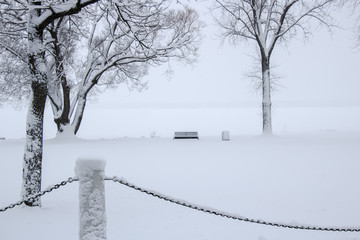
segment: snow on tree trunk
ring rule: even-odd
[[[23,163],[23,176],[22,195],[23,199],[28,197],[41,191],[42,160],[43,150],[43,124],[44,112],[47,95],[47,75],[46,70],[45,55],[43,47],[42,30],[37,29],[33,23],[34,19],[39,15],[39,10],[33,9],[29,10],[28,27],[28,62],[32,80],[31,87],[32,91],[32,95],[28,112],[26,128],[26,139]],[[26,201],[25,204],[29,206],[41,206],[40,198],[36,198],[38,199]],[[29,4],[38,4],[34,2],[29,2]]]
[[[71,137],[75,137],[80,127],[86,105],[86,97],[79,97],[77,100],[75,114],[72,122],[70,125],[69,121],[60,122],[56,122],[56,118],[55,121],[58,127],[57,136],[58,137],[62,138],[64,137],[68,138]],[[67,112],[68,116],[68,119],[72,118],[72,111],[68,110]]]
[[[62,133],[68,124],[69,126],[70,120],[70,113],[71,109],[70,98],[70,87],[67,80],[63,64],[64,59],[60,52],[59,46],[57,44],[55,47],[56,57],[55,55],[56,72],[57,76],[60,76],[62,99],[61,113],[60,116],[54,118],[54,120],[57,126],[58,132]],[[53,36],[57,38],[57,35],[56,34]]]
[[[80,96],[78,100],[78,103],[76,108],[76,112],[74,118],[74,120],[72,124],[74,128],[74,134],[76,135],[80,127],[82,120],[86,104],[86,96]]]
[[[33,94],[31,99],[27,118],[26,133],[26,140],[24,156],[23,163],[23,174],[22,197],[24,199],[28,197],[41,191],[42,162],[43,146],[43,121],[45,104],[47,95],[46,84],[33,82],[32,85],[32,90]],[[29,206],[41,206],[40,198],[36,198],[38,199],[26,201],[25,204]]]
[[[267,58],[263,57],[262,62],[262,105],[263,125],[263,134],[272,134],[272,129],[271,110],[271,91],[270,72],[270,68],[269,61]]]
[[[70,129],[69,126],[70,124],[67,122],[63,121],[60,119],[54,119],[55,124],[56,122],[57,128],[57,135],[60,135],[66,131],[68,130],[66,129]]]
[[[79,208],[80,214],[79,218],[80,222],[80,227],[79,232],[80,240],[106,240],[106,224],[105,203],[104,180],[104,173],[105,161],[95,160],[79,159],[76,163],[76,167],[75,171],[77,176],[79,179]]]
[[[74,126],[70,124],[67,125],[62,127],[63,130],[60,133],[59,130],[56,134],[56,138],[59,140],[63,140],[65,141],[69,140],[76,139],[76,135],[74,133]]]
[[[60,116],[56,118],[54,118],[54,122],[56,123],[58,132],[62,133],[68,124],[69,126],[70,120],[70,88],[65,81],[65,84],[63,79],[62,81],[62,87],[63,99],[63,103]]]

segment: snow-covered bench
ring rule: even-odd
[[[198,134],[198,132],[175,132],[174,135],[174,139],[199,139]]]

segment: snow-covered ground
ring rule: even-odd
[[[150,120],[148,126],[138,125],[145,137],[114,137],[127,135],[119,132],[122,127],[127,132],[126,117],[118,127],[105,122],[97,128],[89,122],[85,122],[81,139],[60,139],[48,138],[45,142],[43,169],[43,187],[58,183],[74,175],[76,158],[90,156],[107,160],[106,175],[123,177],[134,184],[193,203],[246,217],[290,224],[359,228],[360,203],[360,129],[355,123],[359,121],[359,107],[335,112],[324,108],[321,114],[313,109],[308,110],[327,120],[320,124],[321,119],[298,112],[298,115],[286,114],[287,118],[279,117],[275,127],[277,134],[272,137],[262,137],[252,130],[242,133],[235,126],[234,121],[241,120],[239,116],[222,124],[216,124],[229,116],[226,111],[211,115],[198,114],[213,121],[203,123],[208,127],[201,132],[212,133],[218,132],[214,138],[200,132],[200,140],[172,140],[169,134],[172,130],[197,130],[201,128],[200,121],[195,125],[176,125],[169,130],[171,118],[177,118],[175,112],[166,119],[162,118],[163,128],[152,125],[157,119]],[[215,240],[221,239],[232,240],[353,240],[360,239],[360,233],[336,233],[283,229],[241,222],[199,212],[156,199],[116,183],[106,181],[107,230],[108,239],[198,240],[202,239]],[[44,239],[60,240],[69,239],[78,239],[78,183],[74,182],[45,195],[42,199],[42,208],[17,207],[0,214],[0,240]],[[19,200],[21,183],[23,139],[0,141],[0,193],[0,208]],[[220,141],[220,129],[230,130],[231,142]],[[146,120],[150,112],[160,118],[159,112],[148,111],[147,115],[144,111],[142,121]],[[159,137],[151,138],[148,129],[153,129]],[[250,123],[243,118],[243,122],[255,130],[258,126]],[[113,115],[114,122],[122,117]],[[93,135],[85,135],[93,130]],[[101,135],[102,128],[107,130]],[[181,124],[181,120],[172,123]],[[193,108],[193,116],[197,114]]]

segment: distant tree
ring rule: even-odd
[[[310,34],[312,29],[312,24],[311,19],[327,27],[331,28],[331,18],[329,14],[328,9],[335,0],[217,0],[214,8],[218,25],[222,31],[223,38],[228,39],[234,44],[238,44],[241,41],[248,41],[256,43],[258,52],[260,57],[262,86],[262,104],[263,134],[272,134],[271,104],[272,106],[271,93],[270,69],[272,53],[277,45],[287,42],[299,33],[303,33],[305,36]]]
[[[354,39],[356,42],[356,46],[359,47],[360,45],[360,16],[359,12],[360,6],[360,0],[339,0],[339,7],[351,8],[350,9],[352,17],[355,17],[355,21],[353,27]]]
[[[360,9],[360,0],[353,0],[352,5],[354,8],[354,10],[357,14],[357,20],[355,26],[354,25],[355,36],[358,43],[358,46],[360,46],[360,14],[358,14],[358,13]]]

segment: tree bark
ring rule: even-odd
[[[262,56],[262,105],[263,125],[263,134],[272,134],[272,124],[271,107],[272,103],[271,102],[271,92],[270,71],[270,65],[269,60],[266,56]]]
[[[44,112],[47,94],[47,87],[46,83],[32,82],[32,96],[30,103],[27,119],[26,134],[26,140],[24,156],[23,169],[23,177],[22,198],[24,199],[32,195],[41,192],[42,161],[43,147],[43,122]],[[26,201],[25,204],[29,206],[41,206],[41,202],[40,197],[32,200]]]
[[[62,133],[68,124],[69,126],[70,120],[70,87],[68,83],[66,74],[64,68],[64,58],[61,52],[60,45],[58,37],[59,32],[58,28],[54,28],[49,30],[49,32],[53,39],[54,56],[56,74],[61,84],[62,92],[62,105],[57,110],[61,109],[61,114],[58,118],[54,118],[54,122],[55,122],[57,126],[58,132]],[[60,25],[62,21],[61,17],[58,24]]]
[[[70,88],[67,82],[66,76],[64,76],[64,70],[62,64],[59,66],[57,66],[57,73],[62,75],[61,76],[60,78],[62,90],[62,99],[63,101],[61,113],[60,117],[54,119],[54,123],[55,122],[57,126],[58,132],[63,132],[65,127],[70,124]]]
[[[22,194],[22,198],[25,199],[32,195],[41,192],[42,163],[43,147],[43,124],[44,112],[47,95],[47,78],[45,56],[43,45],[43,30],[36,27],[34,23],[36,18],[40,15],[40,11],[35,8],[30,10],[29,9],[28,30],[28,61],[30,72],[32,79],[31,85],[32,93],[28,112],[26,128],[26,139],[23,163],[23,173]],[[40,197],[26,201],[25,204],[29,206],[41,206],[41,202]],[[29,5],[37,5],[42,4],[39,2],[29,1]]]

